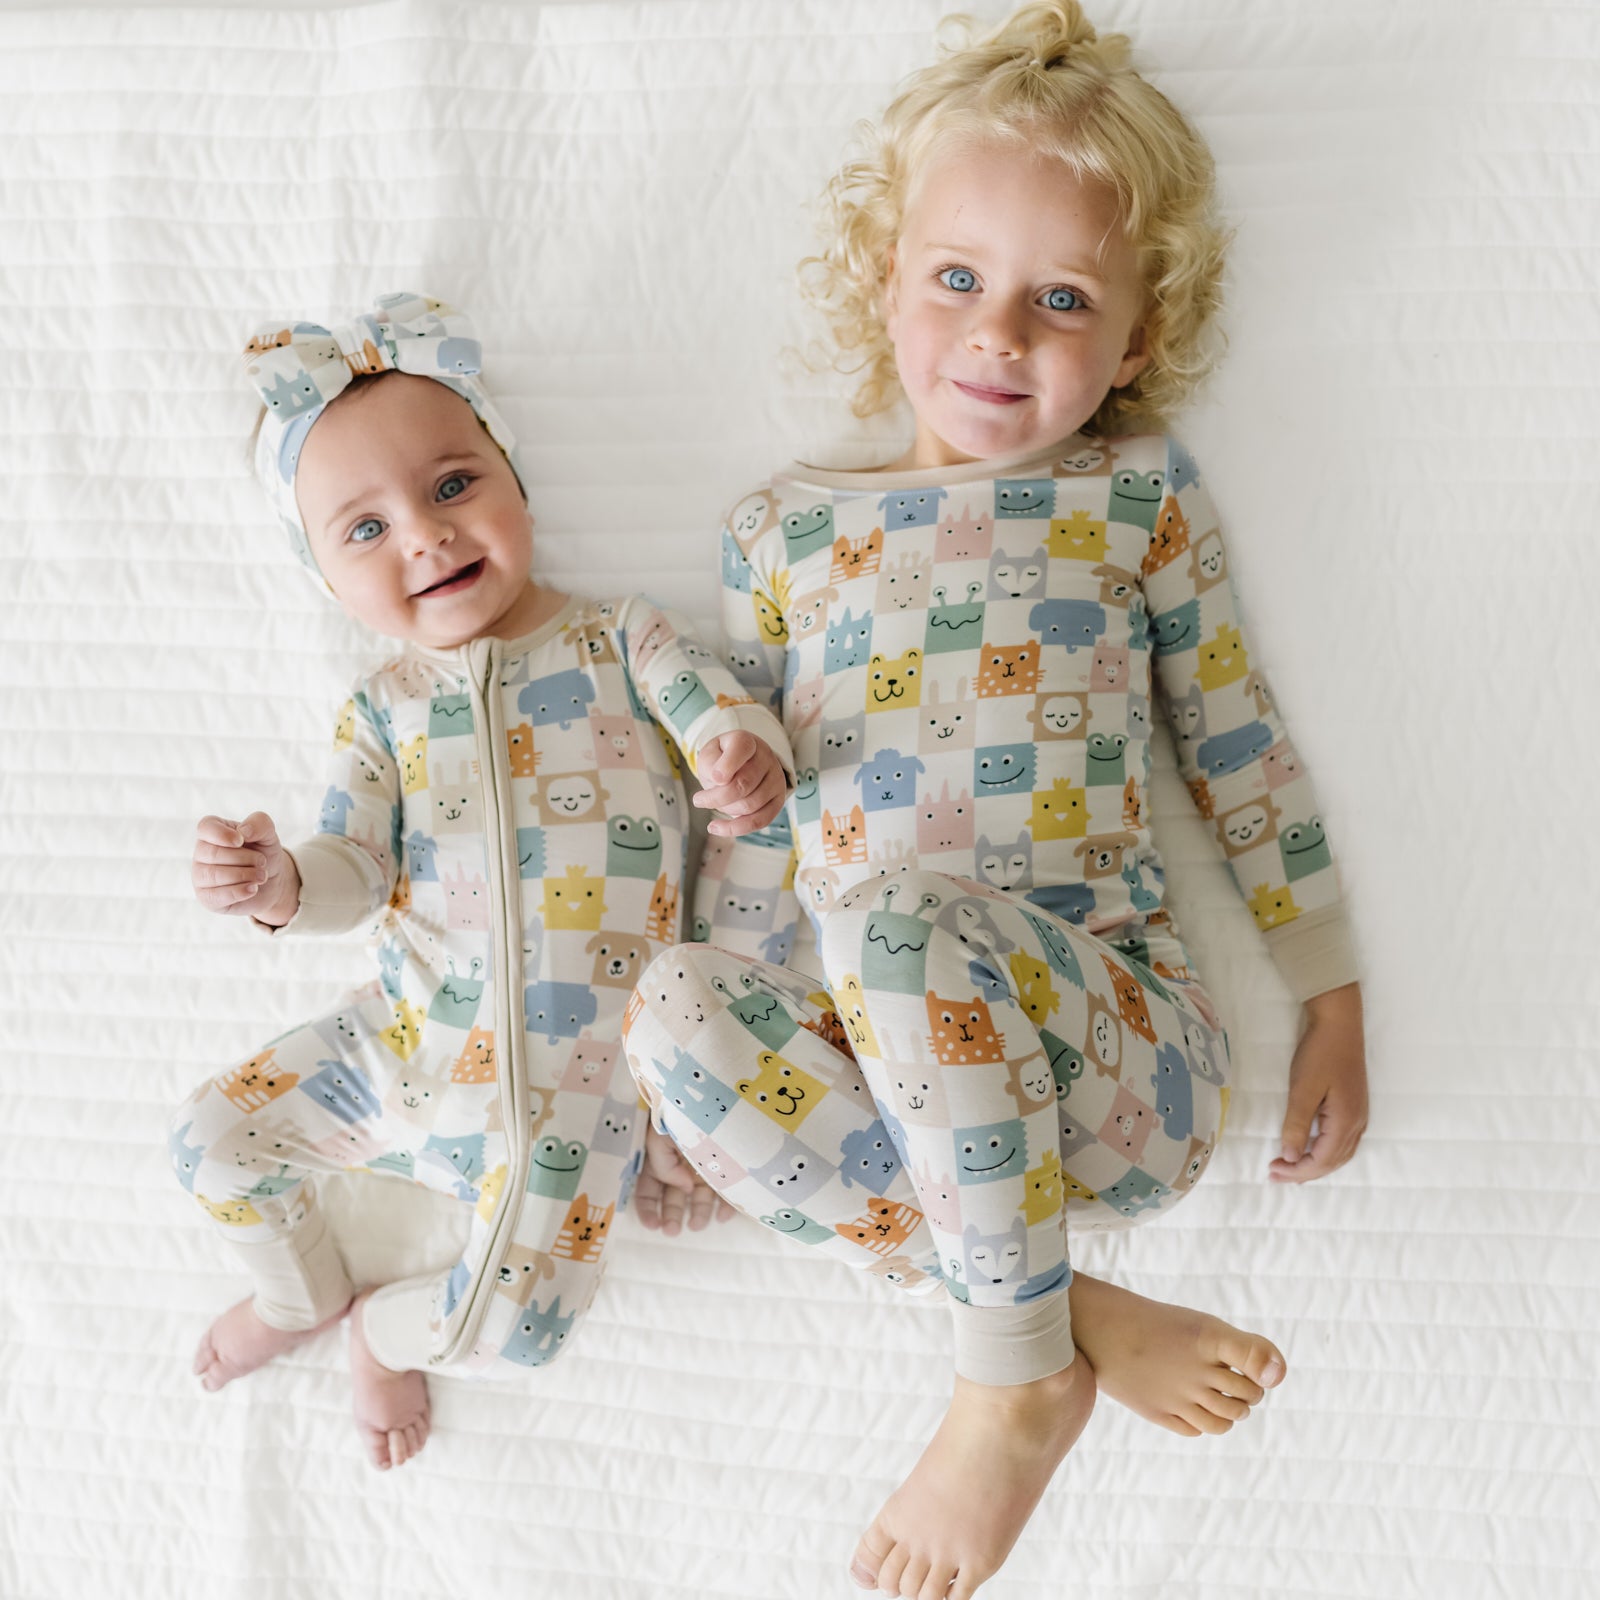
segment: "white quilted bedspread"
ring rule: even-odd
[[[325,721],[353,667],[377,649],[296,574],[243,464],[252,406],[232,351],[261,314],[356,311],[379,290],[416,286],[470,308],[490,350],[488,378],[533,462],[543,570],[577,591],[637,587],[710,620],[721,507],[781,459],[883,453],[898,419],[863,447],[831,381],[783,354],[808,336],[791,272],[812,241],[805,209],[857,119],[930,52],[938,0],[649,0],[505,7],[398,0],[363,8],[0,10],[0,1594],[7,1600],[256,1597],[847,1597],[850,1546],[938,1420],[949,1361],[944,1317],[740,1223],[668,1244],[624,1220],[582,1342],[521,1387],[434,1382],[436,1432],[418,1462],[386,1477],[365,1468],[350,1425],[342,1334],[210,1398],[187,1375],[195,1337],[243,1286],[165,1162],[166,1110],[188,1085],[326,1003],[367,968],[358,944],[268,944],[199,910],[186,884],[192,825],[203,811],[313,817]],[[1230,1024],[1239,1078],[1228,1136],[1202,1185],[1169,1220],[1077,1246],[1078,1266],[1271,1333],[1289,1353],[1290,1380],[1227,1438],[1181,1440],[1104,1403],[989,1595],[994,1600],[1579,1599],[1597,1588],[1600,1048],[1595,684],[1600,12],[1591,5],[1286,0],[1102,0],[1095,20],[1134,32],[1143,64],[1212,140],[1235,244],[1226,366],[1180,426],[1221,504],[1248,626],[1320,792],[1363,958],[1373,1093],[1372,1128],[1352,1165],[1303,1190],[1266,1184],[1298,1020],[1165,754],[1155,799],[1178,914]],[[355,1269],[374,1276],[454,1253],[447,1222],[405,1186],[367,1179],[338,1197]]]

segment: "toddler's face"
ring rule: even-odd
[[[1147,296],[1111,190],[1082,182],[1063,166],[1020,149],[991,146],[957,147],[930,156],[909,197],[885,292],[886,325],[917,426],[911,466],[934,467],[1030,450],[1071,434],[1091,417],[1111,388],[1126,385],[1147,363],[1141,330]]]
[[[393,373],[328,408],[307,434],[296,477],[296,496],[318,565],[347,612],[381,633],[438,648],[454,646],[510,623],[530,604],[531,520],[513,470],[465,400],[431,378]]]

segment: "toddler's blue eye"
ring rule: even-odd
[[[439,498],[444,499],[456,498],[464,491],[469,481],[465,474],[453,474],[440,485]],[[457,489],[451,490],[450,485],[459,485]]]
[[[943,270],[939,275],[939,281],[946,287],[956,292],[965,293],[973,289],[976,284],[975,275],[968,269],[960,267],[951,267]]]
[[[368,518],[360,522],[351,530],[350,537],[351,541],[360,543],[371,542],[381,535],[384,526],[377,518]]]
[[[1076,292],[1065,288],[1056,288],[1046,292],[1044,299],[1047,307],[1055,311],[1065,312],[1080,308],[1082,303]]]

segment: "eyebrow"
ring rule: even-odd
[[[422,471],[431,472],[448,463],[465,463],[481,459],[475,450],[466,448],[441,453],[423,464]],[[327,519],[326,527],[331,528],[341,522],[358,505],[369,498],[377,491],[364,489],[348,499]]]
[[[963,255],[978,257],[982,254],[981,246],[933,241],[923,247],[925,253]],[[1098,287],[1104,287],[1106,280],[1092,270],[1079,266],[1068,266],[1056,265],[1049,270],[1053,273],[1065,277],[1074,277],[1092,282]]]

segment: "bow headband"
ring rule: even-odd
[[[478,380],[482,351],[468,316],[441,302],[411,292],[381,295],[374,310],[333,329],[309,322],[260,324],[243,351],[247,375],[266,407],[255,450],[254,469],[287,531],[297,557],[326,592],[332,593],[315,561],[295,494],[295,476],[306,435],[326,407],[359,375],[393,370],[434,379],[466,399],[526,491],[526,478],[516,458],[514,437]]]

